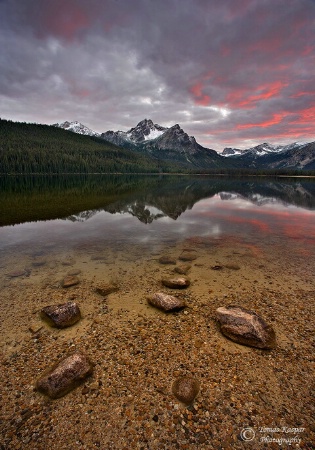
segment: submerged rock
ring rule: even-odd
[[[69,276],[73,276],[78,275],[82,272],[81,271],[80,269],[72,269],[70,270],[69,270],[67,274]]]
[[[39,257],[35,257],[32,262],[32,265],[35,267],[40,267],[46,264],[46,259]]]
[[[192,251],[184,250],[180,256],[179,257],[180,260],[185,261],[192,261],[196,259],[197,259],[198,256],[195,251]]]
[[[68,327],[78,322],[81,318],[81,314],[80,310],[78,306],[75,302],[68,302],[64,304],[54,305],[44,307],[41,311],[41,317],[45,320],[52,326],[59,328],[63,328]]]
[[[186,275],[191,268],[191,265],[189,264],[184,264],[180,265],[174,268],[174,271],[177,273],[181,274]]]
[[[6,275],[11,278],[14,278],[23,276],[27,276],[29,275],[29,271],[25,269],[18,269],[7,273]]]
[[[228,269],[233,270],[240,270],[240,266],[239,266],[235,264],[227,264],[224,266]]]
[[[275,333],[272,327],[265,322],[262,318],[253,311],[240,307],[231,305],[226,307],[221,307],[216,310],[216,315],[221,327],[221,332],[226,336],[237,343],[263,349],[270,349],[275,347],[276,343]]]
[[[148,303],[155,307],[156,307],[166,312],[175,311],[177,311],[186,307],[186,303],[181,299],[170,295],[159,292],[155,293],[147,298]]]
[[[54,399],[61,397],[69,392],[77,386],[89,375],[93,372],[93,366],[87,357],[81,353],[75,353],[75,354],[68,356],[56,364],[41,377],[36,383],[36,389],[40,392]]]
[[[213,270],[223,270],[224,267],[221,265],[215,265],[210,268]]]
[[[160,264],[169,265],[176,265],[176,259],[166,255],[164,255],[159,258],[159,262]]]
[[[106,296],[110,294],[119,290],[119,288],[116,284],[112,283],[100,283],[102,284],[98,284],[95,288],[95,291],[99,294],[103,296]]]
[[[80,282],[79,278],[76,276],[68,275],[62,280],[61,284],[63,288],[66,288],[79,284]]]
[[[162,283],[163,285],[172,289],[183,289],[187,288],[190,284],[190,280],[187,277],[183,276],[177,276],[179,277],[175,277],[168,279],[162,279]]]
[[[187,405],[192,403],[199,392],[200,388],[200,384],[198,380],[194,378],[190,377],[178,377],[174,382],[172,386],[172,391],[176,398]]]

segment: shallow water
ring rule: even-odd
[[[41,295],[40,305],[52,304],[75,296],[76,287],[65,290],[60,287],[61,280],[71,270],[79,270],[80,288],[90,292],[97,283],[113,281],[119,284],[121,290],[108,297],[108,309],[117,314],[118,321],[136,314],[153,314],[145,299],[147,294],[163,289],[160,282],[163,277],[174,275],[174,265],[161,265],[158,259],[165,254],[177,259],[177,266],[182,263],[179,258],[184,249],[194,250],[196,255],[188,275],[192,281],[188,294],[206,300],[209,295],[227,296],[231,293],[255,292],[272,289],[276,292],[314,291],[315,243],[315,184],[304,180],[280,182],[276,180],[242,180],[178,177],[120,178],[92,177],[87,179],[33,180],[21,183],[17,178],[2,184],[2,223],[13,223],[0,227],[0,284],[2,292],[2,340],[12,349],[16,336],[26,330],[31,322],[40,327],[37,300]],[[86,317],[95,313],[88,298],[85,302]],[[80,205],[91,206],[80,211]]]

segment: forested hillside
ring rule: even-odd
[[[120,172],[129,173],[142,172],[177,171],[178,169],[175,165],[144,156],[129,150],[125,150],[99,138],[79,135],[53,126],[21,123],[4,120],[0,119],[0,173],[18,174],[37,173],[57,174],[66,173],[111,173]]]

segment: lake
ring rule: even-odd
[[[280,420],[287,397],[293,401],[287,387],[279,388],[286,373],[283,357],[295,358],[296,349],[305,356],[303,376],[309,371],[307,355],[311,351],[306,337],[312,328],[313,315],[311,309],[315,291],[314,273],[315,263],[315,181],[305,178],[246,178],[171,176],[91,176],[60,177],[0,177],[0,283],[2,296],[1,319],[1,343],[8,370],[17,371],[16,358],[28,358],[32,365],[41,360],[34,374],[29,367],[26,377],[30,386],[32,378],[44,368],[47,358],[34,353],[34,337],[41,342],[41,355],[63,354],[68,349],[81,348],[94,329],[101,325],[110,328],[108,336],[115,330],[135,339],[135,323],[146,334],[146,325],[150,324],[152,334],[159,332],[153,327],[184,327],[183,335],[177,336],[178,342],[197,342],[193,323],[200,334],[197,355],[189,357],[192,367],[181,349],[172,356],[178,371],[190,372],[194,370],[202,378],[206,377],[204,363],[199,366],[196,358],[214,357],[213,352],[224,350],[229,360],[222,363],[226,371],[234,358],[248,358],[248,365],[257,364],[261,371],[265,371],[266,360],[259,353],[228,341],[216,329],[212,343],[206,337],[207,327],[202,316],[204,310],[213,328],[215,307],[238,303],[258,312],[275,327],[278,341],[280,375],[271,369],[273,380],[278,388],[269,390],[267,403],[260,400],[254,401],[262,426],[266,426],[268,412],[276,410]],[[146,297],[156,291],[170,291],[161,285],[161,279],[174,276],[174,269],[184,266],[192,285],[180,294],[191,307],[186,312],[168,316],[147,304]],[[81,304],[83,321],[67,330],[52,329],[41,320],[39,312],[43,306],[74,300]],[[94,290],[103,283],[119,285],[119,290],[102,299]],[[67,289],[62,288],[62,280],[69,274],[78,278],[78,284]],[[306,407],[297,406],[303,425],[308,423],[308,401]],[[294,376],[292,383],[307,398],[307,386],[301,387],[302,380]],[[284,423],[293,427],[296,416],[289,412]],[[36,396],[31,389],[26,390],[25,396],[35,402]],[[120,352],[132,361],[132,356],[123,347],[115,350]],[[91,344],[84,347],[97,355],[98,347]],[[241,425],[239,420],[234,419],[235,433]],[[258,390],[262,392],[265,381],[260,380]],[[206,392],[199,402],[209,401]],[[113,392],[113,405],[120,402]],[[243,392],[239,400],[240,405],[247,394]],[[247,365],[251,380],[256,378]],[[192,256],[186,262],[183,254]],[[224,376],[216,368],[219,379]],[[23,379],[18,377],[16,389]],[[54,337],[54,347],[48,340]],[[13,401],[8,393],[8,404]],[[43,442],[50,445],[47,436]],[[288,366],[287,376],[293,368]],[[202,345],[206,349],[200,354]]]

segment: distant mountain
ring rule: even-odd
[[[235,157],[247,155],[256,156],[263,156],[267,154],[273,154],[290,150],[294,150],[299,148],[305,145],[305,143],[294,143],[287,145],[273,145],[269,143],[264,143],[248,149],[229,148],[225,148],[221,155],[228,157],[232,156]]]
[[[125,148],[132,149],[151,156],[159,160],[172,161],[187,167],[211,168],[234,167],[236,164],[228,162],[214,150],[206,148],[197,143],[194,137],[189,135],[177,124],[169,128],[153,123],[151,119],[144,119],[133,128],[126,132],[120,131],[108,131],[101,134],[102,138],[110,142]]]
[[[232,157],[248,155],[249,154],[255,156],[262,156],[266,154],[275,153],[281,151],[286,147],[280,145],[276,146],[268,143],[264,143],[248,149],[243,149],[243,150],[235,148],[225,148],[223,152],[222,151],[222,155],[227,157],[234,156]],[[294,144],[292,145],[296,145],[298,144]]]
[[[238,161],[243,168],[264,169],[296,169],[315,170],[315,142],[311,143],[294,143],[283,146],[280,145],[276,146],[266,143],[261,144],[252,148],[243,150],[232,148],[225,148],[222,155],[230,159]]]
[[[74,132],[78,134],[83,134],[81,135],[100,137],[100,133],[98,133],[92,130],[81,123],[77,121],[70,122],[66,121],[62,123],[57,123],[52,126],[56,126],[55,127],[66,129],[65,130]]]

